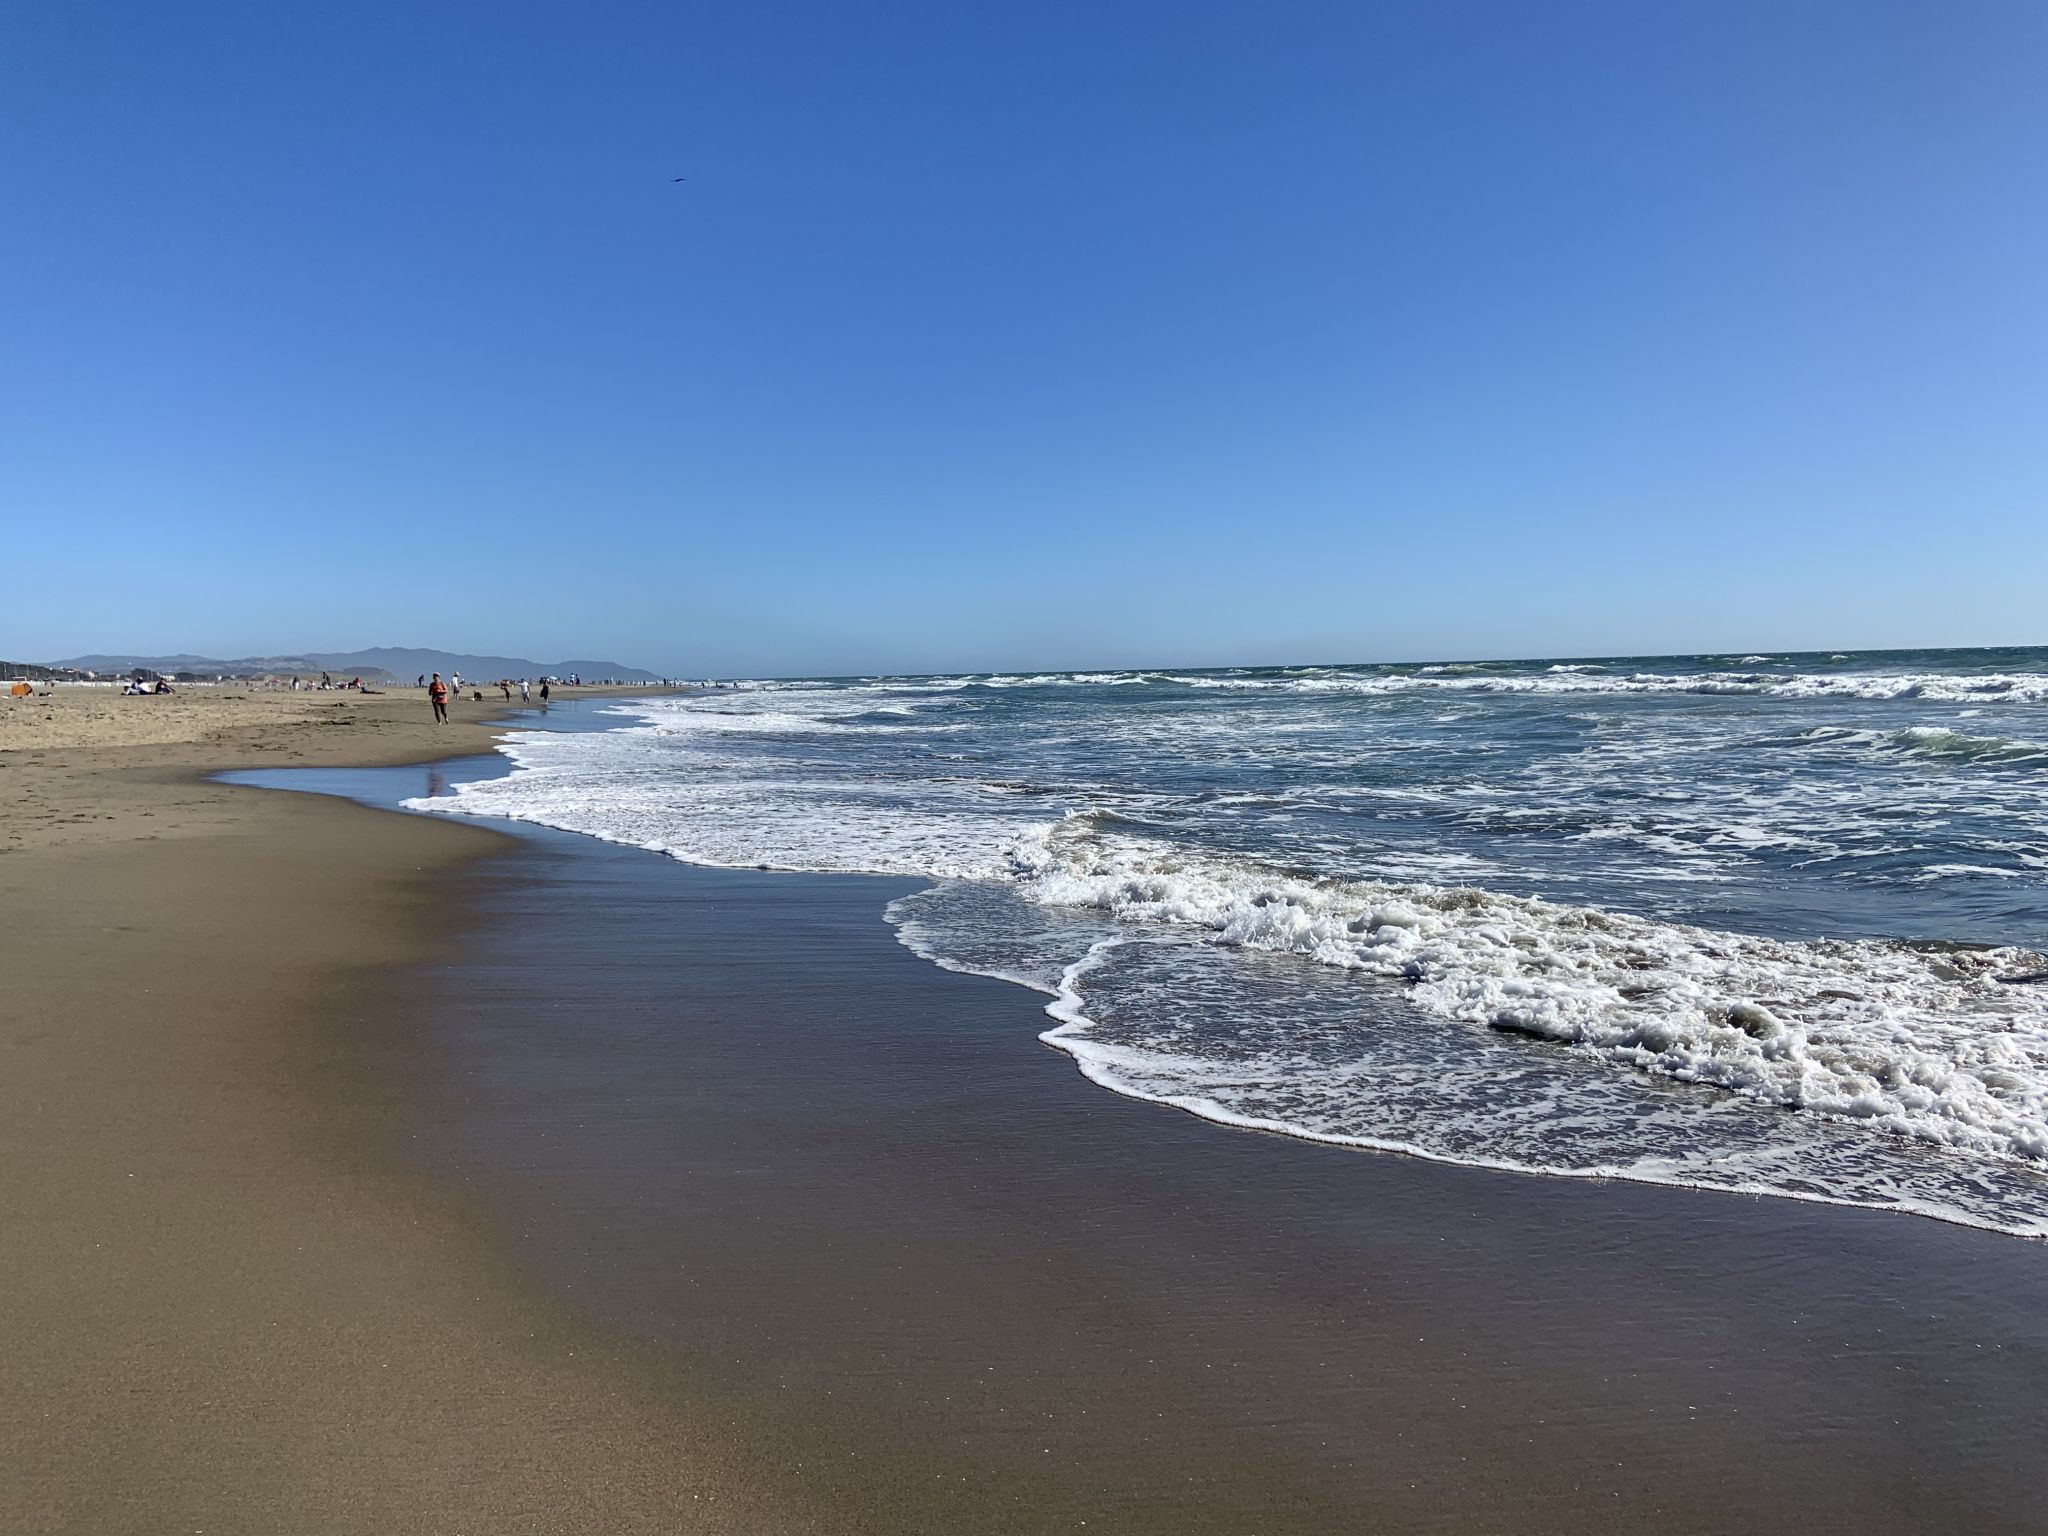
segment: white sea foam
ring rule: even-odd
[[[1616,672],[1605,663],[1549,663],[1537,671],[1517,670],[1517,664],[1491,662],[1430,664],[1415,668],[1306,668],[1196,672],[1106,672],[989,674],[863,679],[855,686],[871,692],[944,693],[973,689],[1084,689],[1166,683],[1197,689],[1279,693],[1385,695],[1419,690],[1511,694],[1694,694],[1796,699],[1924,700],[1934,703],[2036,703],[2048,701],[2048,675],[2037,673],[1963,673],[1851,671],[1808,673],[1751,669],[1773,661],[1768,655],[1740,657],[1733,668],[1684,672]],[[740,691],[814,691],[822,685],[809,679],[765,679],[740,683]]]
[[[1790,699],[1834,698],[1872,700],[1923,699],[1932,702],[1993,701],[2015,703],[2048,702],[2048,678],[2037,674],[1936,674],[1711,672],[1611,674],[1554,668],[1537,674],[1489,673],[1478,667],[1427,667],[1408,675],[1347,674],[1308,678],[1174,674],[1169,680],[1193,688],[1232,690],[1377,695],[1426,690],[1508,694],[1660,694],[1732,695]]]
[[[1310,882],[1091,833],[1082,819],[1061,824],[1015,850],[1026,892],[1045,904],[1097,907],[1127,922],[1197,927],[1226,944],[1293,953],[1323,963],[1406,980],[1416,1005],[1443,1018],[1588,1046],[1633,1068],[1793,1107],[1864,1120],[1926,1141],[1996,1155],[2048,1159],[2048,1007],[1996,975],[2040,966],[2040,956],[2009,950],[1928,954],[1880,942],[1789,944],[1476,890],[1376,883]]]
[[[1033,906],[1002,886],[942,885],[895,902],[889,911],[906,946],[944,966],[1012,979],[1047,994],[1055,1026],[1041,1038],[1073,1055],[1089,1078],[1116,1091],[1174,1106],[1222,1123],[1478,1166],[1585,1177],[1614,1177],[1903,1210],[2029,1236],[2048,1236],[2048,1181],[2032,1159],[1983,1157],[1866,1130],[1825,1115],[1799,1114],[1754,1098],[1615,1073],[1598,1054],[1473,1027],[1452,1028],[1411,1006],[1410,987],[1343,968],[1310,966],[1088,915],[1090,909]],[[1221,1014],[1235,1022],[1221,1034],[1210,1023]]]

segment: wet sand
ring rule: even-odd
[[[8,941],[0,1072],[0,1528],[42,1531],[1871,1531],[2048,1529],[2039,1451],[2048,1441],[2048,1246],[1897,1216],[1635,1186],[1520,1178],[1233,1132],[1098,1090],[1034,1038],[1047,1021],[1025,991],[932,968],[896,945],[879,912],[893,882],[707,871],[558,834],[502,832],[197,781],[208,764],[393,760],[421,750],[414,720],[341,746],[273,734],[78,755],[0,754],[10,795],[0,900]]]
[[[1895,1215],[1670,1189],[1501,1175],[1227,1130],[1094,1088],[1034,1036],[1047,1023],[1031,993],[930,967],[896,944],[879,911],[900,882],[710,871],[554,834],[539,834],[473,879],[479,925],[465,954],[431,976],[445,1121],[414,1150],[423,1168],[455,1168],[496,1215],[508,1254],[535,1291],[566,1299],[596,1332],[627,1342],[664,1394],[723,1406],[782,1484],[841,1512],[842,1528],[881,1531],[2015,1531],[2048,1529],[2038,1450],[2048,1443],[2048,1246]]]

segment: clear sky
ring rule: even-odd
[[[703,674],[1355,660],[1708,649],[2048,642],[2048,7],[2035,0],[1525,0],[1352,3],[484,4],[74,3],[0,8],[0,538],[8,562],[0,657],[124,650],[242,654],[385,644],[616,660]]]

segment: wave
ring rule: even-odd
[[[705,707],[661,715],[648,728],[659,734],[684,736],[751,735],[886,734],[945,732],[964,729],[961,723],[923,719],[910,709],[861,705],[833,710],[796,711]]]
[[[2037,703],[2048,701],[2048,676],[2037,674],[1783,674],[1727,671],[1690,674],[1639,673],[1620,676],[1554,669],[1535,675],[1482,675],[1445,668],[1403,676],[1340,676],[1287,679],[1179,674],[1170,681],[1192,688],[1373,695],[1429,690],[1492,694],[1659,694],[1736,695],[1803,700],[1833,698],[1876,701],[1914,699],[1946,703]]]
[[[1997,979],[2041,968],[2041,956],[2012,948],[1935,954],[1877,941],[1786,943],[1476,889],[1304,879],[1095,834],[1082,816],[1063,823],[1013,851],[1026,894],[1045,905],[1095,907],[1127,923],[1197,928],[1224,945],[1294,954],[1315,962],[1405,981],[1414,1006],[1447,1020],[1584,1046],[1630,1068],[1790,1107],[1866,1122],[1925,1142],[1996,1156],[2048,1159],[2048,1010]]]
[[[1909,727],[1890,734],[1887,740],[1892,747],[1900,751],[1931,758],[2012,763],[2048,760],[2048,743],[2003,736],[1976,736],[1936,727]]]
[[[1771,657],[1741,657],[1741,667],[1691,672],[1615,672],[1602,663],[1549,663],[1532,672],[1519,663],[1442,663],[1418,667],[1252,669],[955,675],[861,679],[851,690],[888,693],[954,693],[970,689],[1065,689],[1167,685],[1191,689],[1278,693],[1379,695],[1428,690],[1489,694],[1669,694],[1728,695],[1791,699],[1923,700],[1936,703],[1991,704],[2048,702],[2048,674],[2033,672],[1975,673],[1921,672],[1791,672],[1746,669]],[[817,681],[763,680],[740,684],[742,690],[777,691],[819,688]]]
[[[934,931],[912,896],[890,905],[904,944],[942,966],[1017,982],[1051,995],[1046,1012],[1056,1021],[1039,1039],[1072,1055],[1085,1076],[1112,1091],[1187,1111],[1220,1124],[1473,1167],[1560,1177],[1627,1180],[1834,1205],[1902,1211],[2031,1238],[2048,1237],[2041,1178],[2024,1163],[1972,1164],[1885,1138],[1830,1137],[1823,1117],[1801,1116],[1793,1125],[1765,1106],[1743,1114],[1739,1097],[1633,1102],[1610,1084],[1574,1071],[1568,1055],[1443,1050],[1404,1036],[1399,1013],[1377,1012],[1361,1049],[1347,1048],[1337,1057],[1297,1048],[1240,1050],[1207,1059],[1181,1050],[1173,1029],[1131,1017],[1117,985],[1125,956],[1150,947],[1124,938],[1099,938],[1051,981],[956,960],[929,947]],[[1285,1006],[1290,1030],[1313,1039],[1317,1021]],[[1266,1000],[1239,991],[1237,1005],[1255,1010]]]

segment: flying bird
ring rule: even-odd
[[[683,177],[676,177],[671,180],[675,183],[679,183],[683,182],[687,179]]]

